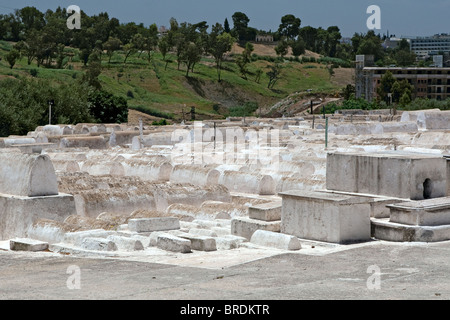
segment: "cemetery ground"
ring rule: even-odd
[[[210,253],[197,256],[193,253],[181,255],[173,255],[171,263],[157,263],[144,259],[96,257],[78,257],[49,252],[16,252],[0,250],[0,278],[1,288],[0,299],[51,300],[55,299],[162,300],[234,300],[237,304],[241,300],[411,300],[450,299],[450,280],[448,276],[450,263],[450,242],[426,243],[398,243],[378,241],[347,245],[335,245],[309,242],[302,243],[303,249],[297,252],[277,252],[268,257],[235,262],[230,254],[224,262],[213,267],[198,267],[202,260],[207,265],[213,258]],[[68,286],[71,275],[68,271],[70,266],[78,266],[80,278],[79,289]],[[379,267],[379,275],[370,270],[370,266]],[[236,258],[240,253],[234,252]]]

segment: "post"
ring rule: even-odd
[[[216,122],[214,122],[214,151],[216,148]]]
[[[312,129],[314,129],[315,125],[315,115],[313,115],[312,124]]]
[[[393,114],[392,107],[392,93],[388,93],[388,103],[390,111],[391,116]]]
[[[313,114],[313,100],[311,100],[310,103],[310,111],[311,109],[310,113]]]
[[[141,116],[139,119],[139,126],[140,140],[141,148],[143,144],[143,122]]]
[[[326,116],[325,121],[325,149],[327,149],[328,145],[328,119]]]
[[[54,105],[54,100],[50,100],[48,101],[49,107],[49,125],[51,125],[51,120],[52,108],[53,103]]]

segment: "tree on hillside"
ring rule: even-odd
[[[294,57],[298,57],[303,54],[304,54],[306,49],[306,45],[303,39],[299,36],[296,40],[292,41],[290,45],[292,50],[292,55],[293,53]]]
[[[304,41],[305,41],[305,45],[306,49],[312,51],[316,52],[316,43],[317,29],[313,27],[309,26],[304,26],[306,27],[301,28],[299,34]]]
[[[395,56],[394,56],[398,66],[404,67],[413,66],[416,61],[416,54],[413,52],[404,50],[400,50],[395,53]]]
[[[44,14],[34,7],[32,7],[28,6],[18,10],[16,14],[20,18],[21,22],[22,23],[25,30],[29,30],[33,29],[36,30],[41,30],[45,25]]]
[[[251,55],[254,49],[254,46],[249,42],[247,42],[244,50],[243,53],[236,58],[236,63],[238,66],[241,74],[243,78],[247,80],[248,69],[247,66],[251,61]]]
[[[17,60],[20,56],[20,52],[18,50],[14,49],[12,49],[5,57],[9,64],[12,70]]]
[[[169,62],[172,62],[166,58],[169,49],[169,45],[167,37],[163,37],[159,39],[158,44],[158,48],[163,58],[163,60],[165,63],[165,69],[166,71]]]
[[[353,36],[352,41],[355,50],[355,54],[374,55],[375,62],[376,61],[383,59],[384,55],[381,38],[375,34],[374,30],[370,30],[366,35],[356,34]]]
[[[329,49],[328,46],[328,34],[327,30],[326,30],[321,27],[317,28],[317,29],[315,45],[315,49],[314,51],[320,54],[326,55],[326,51],[327,53]]]
[[[188,77],[190,71],[193,71],[195,64],[201,60],[201,56],[202,52],[201,46],[193,42],[191,42],[186,45],[186,48],[181,59],[185,63],[187,68],[186,73],[186,77]]]
[[[270,66],[269,67],[270,70],[265,74],[269,77],[269,80],[267,88],[272,89],[277,81],[280,79],[281,75],[281,65],[279,64],[275,64]]]
[[[282,58],[288,54],[289,44],[288,42],[284,37],[277,45],[275,48],[275,50],[276,54],[280,56]]]
[[[167,41],[169,50],[171,50],[175,45],[175,35],[178,33],[179,25],[176,19],[172,17],[170,20],[170,28],[167,34]]]
[[[115,51],[116,51],[120,50],[121,46],[122,43],[121,43],[120,39],[114,37],[110,37],[107,42],[104,43],[103,47],[106,51],[106,53],[108,57],[108,63],[110,63],[112,57]]]
[[[91,106],[90,111],[93,117],[100,123],[126,123],[128,120],[128,109],[127,100],[122,97],[118,97],[106,91],[102,90],[94,90],[96,91],[91,91],[88,97]]]
[[[88,66],[84,77],[84,81],[86,82],[92,87],[98,90],[100,90],[102,86],[101,85],[99,78],[99,76],[101,73],[102,68],[101,63],[101,59],[99,50],[94,50],[90,55],[88,61]]]
[[[278,32],[282,37],[284,37],[289,40],[293,40],[296,39],[300,32],[300,28],[301,22],[300,18],[298,18],[291,14],[290,14],[283,16],[281,19],[281,24],[279,25]]]
[[[228,19],[226,17],[224,23],[223,29],[224,27],[224,32],[229,33],[231,33],[231,31]]]
[[[153,52],[157,46],[158,42],[158,30],[156,24],[152,24],[149,28],[147,33],[145,37],[145,47],[144,47],[147,52],[147,59],[149,63],[151,61],[151,57]]]
[[[123,63],[126,64],[127,61],[129,57],[133,54],[137,52],[137,48],[135,46],[133,42],[129,42],[131,43],[128,43],[123,46],[123,50],[125,53],[125,58]]]
[[[234,42],[234,38],[228,33],[223,31],[222,26],[217,22],[212,28],[212,30],[208,38],[208,52],[213,56],[215,60],[218,78],[219,83],[221,80],[221,69],[223,60],[225,53],[231,50]]]
[[[239,12],[235,12],[232,17],[233,23],[233,27],[232,32],[236,37],[239,41],[243,41],[247,40],[248,24],[250,20],[245,13]]]
[[[184,33],[182,31],[178,31],[178,32],[174,34],[173,39],[174,46],[175,48],[175,52],[177,59],[177,70],[180,70],[180,66],[183,60],[183,56],[188,42],[186,38]]]
[[[146,45],[146,41],[143,35],[139,33],[133,36],[131,42],[138,53],[138,57],[139,59],[145,49]]]
[[[196,32],[196,36],[195,34],[194,37],[197,43],[202,49],[203,53],[207,54],[209,49],[209,36],[207,30],[209,27],[206,21],[202,21],[193,25],[192,26],[193,31]]]
[[[327,41],[328,43],[327,48],[328,46],[328,52],[325,54],[330,57],[335,57],[337,52],[337,47],[342,36],[340,32],[340,29],[336,26],[332,26],[327,29],[328,35]]]
[[[402,39],[399,44],[398,46],[394,51],[394,58],[398,66],[405,67],[407,67],[413,65],[416,61],[416,54],[410,50],[410,46],[407,40],[406,39]]]
[[[67,64],[67,60],[65,60],[67,56],[65,50],[65,45],[61,43],[60,42],[57,46],[56,51],[56,65],[57,69],[62,69]]]

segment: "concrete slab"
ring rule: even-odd
[[[281,213],[282,201],[278,201],[276,202],[271,202],[267,203],[259,204],[249,207],[248,212],[249,218],[258,220],[269,221],[274,221],[281,220]]]
[[[391,222],[409,225],[428,226],[450,225],[450,197],[445,197],[427,200],[404,202],[386,206],[390,209],[390,222]]]
[[[450,225],[430,226],[426,226],[408,225],[391,222],[386,219],[371,219],[371,233],[373,237],[379,240],[398,242],[437,242],[450,240]]]
[[[243,237],[249,240],[251,239],[251,237],[256,230],[263,230],[275,232],[280,232],[281,221],[264,221],[241,217],[243,218],[236,218],[232,219],[231,230],[231,234]]]
[[[173,235],[167,234],[162,234],[157,237],[157,241],[156,246],[160,249],[168,251],[184,253],[190,253],[191,251],[191,241],[186,239],[181,238]]]
[[[211,237],[192,235],[187,233],[183,234],[180,233],[178,236],[185,239],[190,240],[191,244],[191,249],[193,250],[206,251],[208,252],[217,250],[215,238]]]
[[[154,218],[132,219],[128,220],[128,226],[130,231],[140,233],[145,232],[162,231],[180,229],[180,224],[178,218],[166,217],[159,218]]]
[[[10,240],[10,249],[14,251],[42,251],[48,249],[48,243],[37,240],[31,239],[21,239],[18,238]]]

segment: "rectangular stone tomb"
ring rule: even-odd
[[[316,191],[301,191],[296,190],[279,193],[282,197],[281,232],[286,234],[293,235],[299,238],[320,241],[335,243],[346,243],[366,241],[370,240],[371,236],[370,219],[370,199],[365,197],[361,197]]]
[[[128,222],[128,226],[130,231],[141,233],[144,232],[163,231],[180,229],[180,224],[178,218],[168,217],[159,217],[157,218],[152,218],[130,219]]]
[[[249,218],[259,220],[268,221],[272,221],[281,220],[281,202],[268,202],[270,203],[265,203],[251,206],[248,210]]]
[[[444,157],[437,155],[397,151],[385,151],[381,153],[343,153],[337,152],[327,154],[326,189],[340,191],[381,195],[405,199],[418,200],[445,197],[447,192],[447,165]]]
[[[445,197],[443,198],[438,198],[429,200],[405,202],[397,204],[388,205],[387,207],[390,208],[390,222],[409,225],[426,226],[450,225],[450,197]]]

